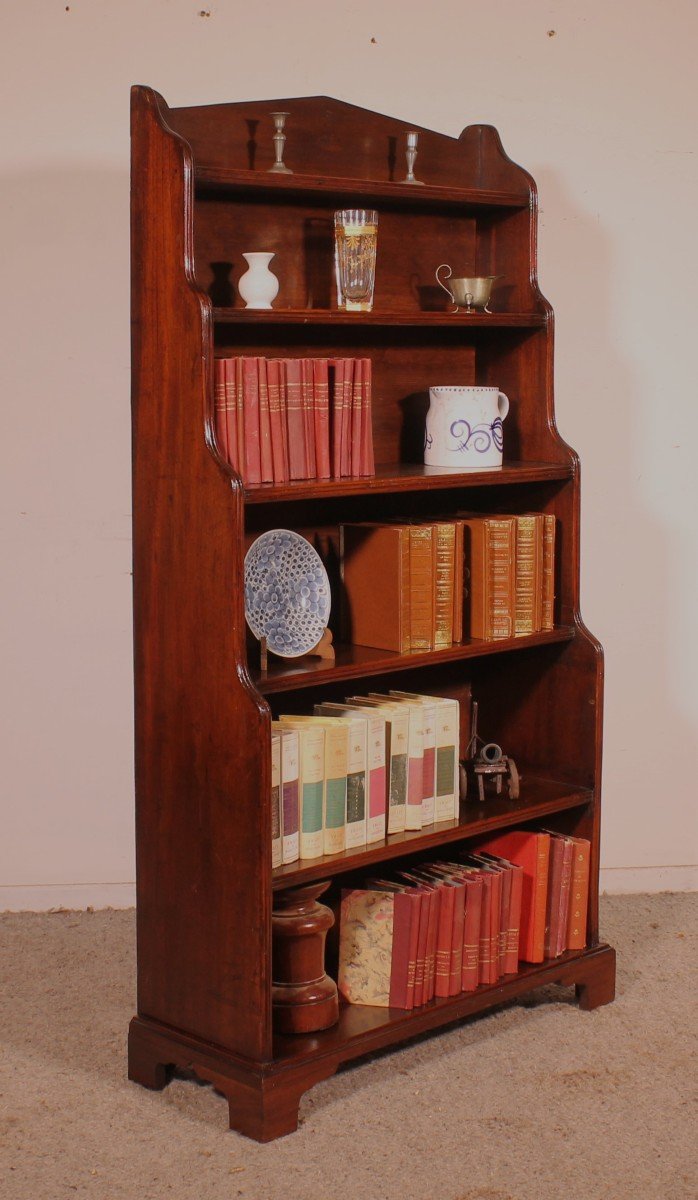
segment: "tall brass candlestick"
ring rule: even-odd
[[[291,169],[286,166],[283,161],[283,155],[286,138],[284,131],[285,122],[289,112],[275,112],[270,114],[274,121],[275,131],[273,137],[275,156],[275,162],[269,171],[275,173],[293,173]]]
[[[414,131],[408,131],[407,135],[406,156],[408,172],[403,182],[413,184],[422,185],[423,181],[417,180],[414,175],[414,166],[417,154],[418,132]]]

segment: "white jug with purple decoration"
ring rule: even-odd
[[[455,468],[459,470],[478,470],[501,467],[503,448],[503,423],[509,411],[509,398],[496,387],[482,386],[443,386],[429,388],[430,402],[426,423],[424,459],[425,465]]]

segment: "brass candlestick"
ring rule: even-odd
[[[414,175],[414,166],[417,154],[418,132],[414,131],[407,131],[406,157],[408,170],[405,178],[402,182],[412,184],[423,185],[423,181],[417,180]]]
[[[293,173],[291,169],[286,166],[283,161],[283,156],[286,139],[284,131],[285,122],[289,112],[275,112],[270,114],[274,121],[275,131],[273,137],[275,156],[275,163],[268,170],[274,173]]]

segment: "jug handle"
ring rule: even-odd
[[[439,277],[439,273],[442,269],[448,271],[446,278],[450,278],[452,275],[452,270],[448,264],[442,264],[435,270],[435,276],[439,285],[448,295],[454,305],[454,311],[458,311],[458,306],[452,293]]]
[[[510,403],[506,394],[500,391],[498,394],[498,398],[497,402],[498,406],[499,416],[502,422],[506,419],[509,411]]]

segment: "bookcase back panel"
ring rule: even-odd
[[[253,250],[274,252],[271,268],[280,284],[273,308],[328,309],[336,305],[333,213],[342,202],[311,206],[287,202],[282,205],[261,199],[256,203],[245,200],[197,200],[194,224],[197,281],[219,307],[245,307],[237,291],[241,274],[248,269],[242,254]],[[435,269],[443,262],[451,262],[457,275],[473,272],[476,255],[475,220],[458,214],[419,213],[399,211],[382,206],[379,211],[374,311],[408,312],[449,311],[449,300],[434,278]]]
[[[439,185],[504,189],[526,194],[531,186],[530,176],[505,156],[496,130],[489,126],[470,126],[458,139],[328,97],[321,96],[170,109],[167,116],[172,128],[189,140],[197,163],[226,168],[266,171],[274,162],[272,111],[287,111],[285,163],[297,173],[379,180],[402,180],[406,174],[405,137],[407,129],[419,130],[418,177]]]
[[[504,424],[504,461],[566,462],[571,454],[554,429],[549,418],[545,369],[548,337],[545,331],[498,330],[496,339],[492,331],[457,328],[334,328],[265,326],[262,320],[256,327],[215,326],[215,352],[220,356],[257,355],[268,357],[370,357],[372,365],[373,432],[376,463],[422,463],[426,414],[429,406],[429,387],[480,384],[501,387],[510,399],[510,409]]]

